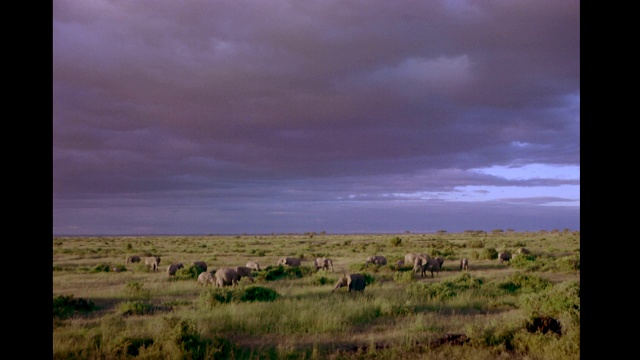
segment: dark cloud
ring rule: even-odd
[[[418,217],[405,214],[416,209],[422,212],[437,201],[439,213],[450,215],[459,210],[469,212],[455,228],[487,228],[480,219],[494,206],[486,201],[458,203],[432,199],[418,206],[384,195],[395,193],[430,193],[458,191],[467,186],[496,186],[517,187],[579,185],[579,177],[572,180],[509,180],[496,176],[481,176],[469,170],[486,167],[537,164],[580,166],[580,3],[569,1],[382,1],[352,2],[330,1],[224,1],[220,2],[148,1],[123,2],[62,0],[53,3],[53,159],[54,233],[196,233],[293,231],[314,225],[329,231],[392,231],[420,227]],[[514,223],[503,226],[517,229],[516,214],[534,213],[554,219],[565,218],[567,228],[579,228],[579,195],[568,195],[578,206],[546,207],[536,200],[522,202],[522,210],[507,210]],[[340,200],[350,195],[371,207],[374,198],[381,213],[387,204],[395,204],[384,216],[390,223],[384,226],[375,210],[354,208]],[[305,210],[316,221],[272,214],[287,214]],[[551,228],[557,220],[539,221],[538,228]],[[446,228],[445,221],[424,228]],[[526,220],[527,226],[538,226],[535,221]]]

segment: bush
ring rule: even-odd
[[[69,317],[73,315],[77,312],[81,313],[85,313],[93,311],[97,309],[97,308],[92,301],[88,301],[81,298],[75,299],[73,295],[57,295],[53,297],[53,318],[65,318]]]
[[[167,343],[165,346],[173,345],[179,349],[180,353],[180,358],[196,360],[199,359],[229,359],[236,349],[235,345],[226,339],[217,337],[213,339],[204,338],[197,332],[194,324],[189,320],[182,320],[173,318],[166,319],[169,330],[166,331],[161,340]]]
[[[483,248],[484,246],[484,244],[482,240],[471,240],[466,243],[466,247],[471,248]]]
[[[140,301],[128,301],[120,304],[118,308],[119,313],[124,316],[153,314],[156,311],[153,305],[146,302]]]
[[[293,267],[289,266],[277,265],[279,266],[269,266],[265,269],[265,273],[264,278],[269,281],[284,279],[296,279],[301,278],[304,276],[311,276],[316,272],[314,268],[310,266],[297,266]]]
[[[272,302],[281,296],[274,290],[269,288],[257,286],[247,286],[249,287],[215,288],[207,289],[201,292],[198,301],[202,305],[208,308],[211,308],[217,305],[235,302],[252,302],[256,301],[265,302]]]
[[[110,272],[112,267],[111,266],[111,265],[106,263],[102,263],[95,266],[91,271],[92,273],[105,272]],[[126,271],[126,266],[125,269]]]
[[[402,283],[407,284],[412,282],[414,278],[414,274],[411,270],[411,272],[407,271],[401,271],[394,273],[393,280],[398,283]]]
[[[484,259],[492,260],[493,259],[497,259],[498,255],[498,253],[496,249],[492,247],[488,248],[484,248],[481,253],[481,258]]]
[[[519,272],[518,272],[510,277],[498,283],[498,288],[505,290],[510,293],[519,292],[537,292],[545,290],[554,285],[550,280],[545,279],[538,276],[524,274]]]
[[[396,247],[401,245],[402,243],[402,239],[398,236],[395,237],[389,240],[390,245]]]
[[[175,276],[171,277],[172,280],[193,280],[197,279],[200,274],[200,273],[204,272],[204,270],[198,266],[192,264],[177,270]]]
[[[533,317],[545,315],[553,317],[558,317],[568,314],[572,320],[579,324],[580,308],[580,283],[576,281],[568,281],[548,288],[544,291],[522,295],[520,298],[520,303],[521,309]]]

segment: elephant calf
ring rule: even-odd
[[[248,261],[245,266],[253,270],[257,271],[261,271],[261,269],[259,263],[252,261]]]
[[[158,271],[158,267],[160,262],[160,257],[150,256],[152,257],[147,257],[145,260],[145,265],[148,271],[150,269],[154,271]]]
[[[506,262],[510,262],[511,256],[512,255],[507,252],[503,252],[498,254],[498,259],[500,263]]]
[[[355,291],[363,292],[366,286],[366,282],[363,274],[355,273],[348,275],[344,275],[339,279],[334,288],[331,292],[335,292],[339,288],[347,286],[350,292]]]
[[[141,261],[141,258],[139,256],[135,255],[131,256],[129,256],[126,260],[126,264],[133,263],[137,263]]]
[[[327,270],[331,269],[332,272],[333,270],[333,264],[331,259],[327,258],[316,258],[314,262],[314,267],[315,265],[316,270],[323,269],[323,270]]]
[[[462,258],[460,261],[460,270],[463,270],[468,271],[468,269],[469,263],[467,258]]]
[[[382,256],[378,256],[374,255],[375,256],[369,256],[366,261],[365,264],[367,264],[371,263],[377,265],[387,265],[387,261],[386,257]]]
[[[296,258],[283,257],[278,260],[277,265],[297,266],[300,266],[301,264],[301,260],[302,259]]]
[[[174,263],[176,264],[172,264],[167,267],[167,273],[169,276],[173,276],[176,274],[177,270],[184,268],[184,265],[181,263]]]
[[[199,285],[203,285],[207,286],[209,284],[215,285],[215,280],[213,274],[210,272],[204,271],[206,272],[203,272],[199,275],[197,280]]]

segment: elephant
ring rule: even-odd
[[[203,272],[206,272],[208,267],[206,263],[207,262],[201,261],[193,261],[191,264],[191,265],[199,267]]]
[[[415,253],[407,253],[404,257],[404,264],[414,264],[415,260],[415,259],[417,256],[417,254]]]
[[[403,267],[405,263],[405,260],[403,259],[401,259],[397,261],[397,267]]]
[[[237,273],[238,277],[238,281],[240,281],[242,277],[246,277],[251,281],[253,282],[254,280],[251,274],[253,270],[253,269],[250,268],[246,266],[238,266],[233,268],[233,270]]]
[[[430,270],[431,275],[432,279],[434,277],[433,272],[439,273],[440,269],[440,263],[437,258],[429,258],[422,266],[423,270],[422,271],[423,274]]]
[[[387,265],[387,260],[384,256],[380,256],[374,255],[368,257],[365,263],[366,264],[372,263],[376,265]]]
[[[200,273],[197,280],[199,285],[203,285],[207,286],[209,284],[215,285],[215,280],[213,274],[210,272],[205,271],[201,273]]]
[[[233,268],[224,267],[217,270],[214,275],[216,287],[233,286],[238,285],[239,277],[237,273]]]
[[[167,268],[167,273],[169,276],[173,276],[176,274],[177,270],[184,268],[184,265],[181,263],[173,263],[175,264],[170,264]]]
[[[421,276],[424,277],[424,273],[425,273],[423,265],[426,263],[426,262],[427,261],[420,257],[416,257],[414,258],[413,267],[413,272],[416,273],[420,272]]]
[[[296,258],[283,257],[278,260],[277,265],[281,265],[294,266],[300,266],[301,264],[301,259],[297,258]]]
[[[517,251],[518,254],[530,254],[530,251],[527,249],[523,247],[520,247]]]
[[[316,258],[314,262],[314,263],[316,270],[323,269],[323,270],[327,270],[331,269],[332,273],[334,269],[332,260],[328,258]]]
[[[502,252],[498,254],[498,259],[500,263],[506,262],[510,262],[511,256],[511,254],[507,252]]]
[[[253,270],[257,271],[261,271],[259,263],[252,261],[248,261],[245,266]]]
[[[363,292],[366,286],[366,282],[363,274],[355,273],[348,275],[344,275],[339,279],[334,288],[331,292],[334,292],[341,287],[348,286],[349,292],[356,291]]]
[[[460,261],[460,270],[463,270],[468,271],[469,261],[468,263],[468,258],[462,258]]]
[[[160,257],[150,256],[152,257],[149,257],[145,258],[145,265],[147,269],[147,270],[152,269],[154,271],[158,271],[158,267],[160,262]]]
[[[137,263],[141,261],[141,258],[139,256],[135,255],[131,256],[129,256],[126,260],[126,264],[133,263]]]
[[[436,257],[437,260],[439,264],[440,270],[444,269],[443,268],[444,258],[437,256],[439,257]]]

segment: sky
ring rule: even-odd
[[[417,233],[507,230],[524,231],[580,229],[580,1],[545,0],[355,1],[332,0],[252,1],[143,0],[139,1],[57,0],[52,3],[52,223],[54,236],[107,235],[159,235],[320,233]]]

